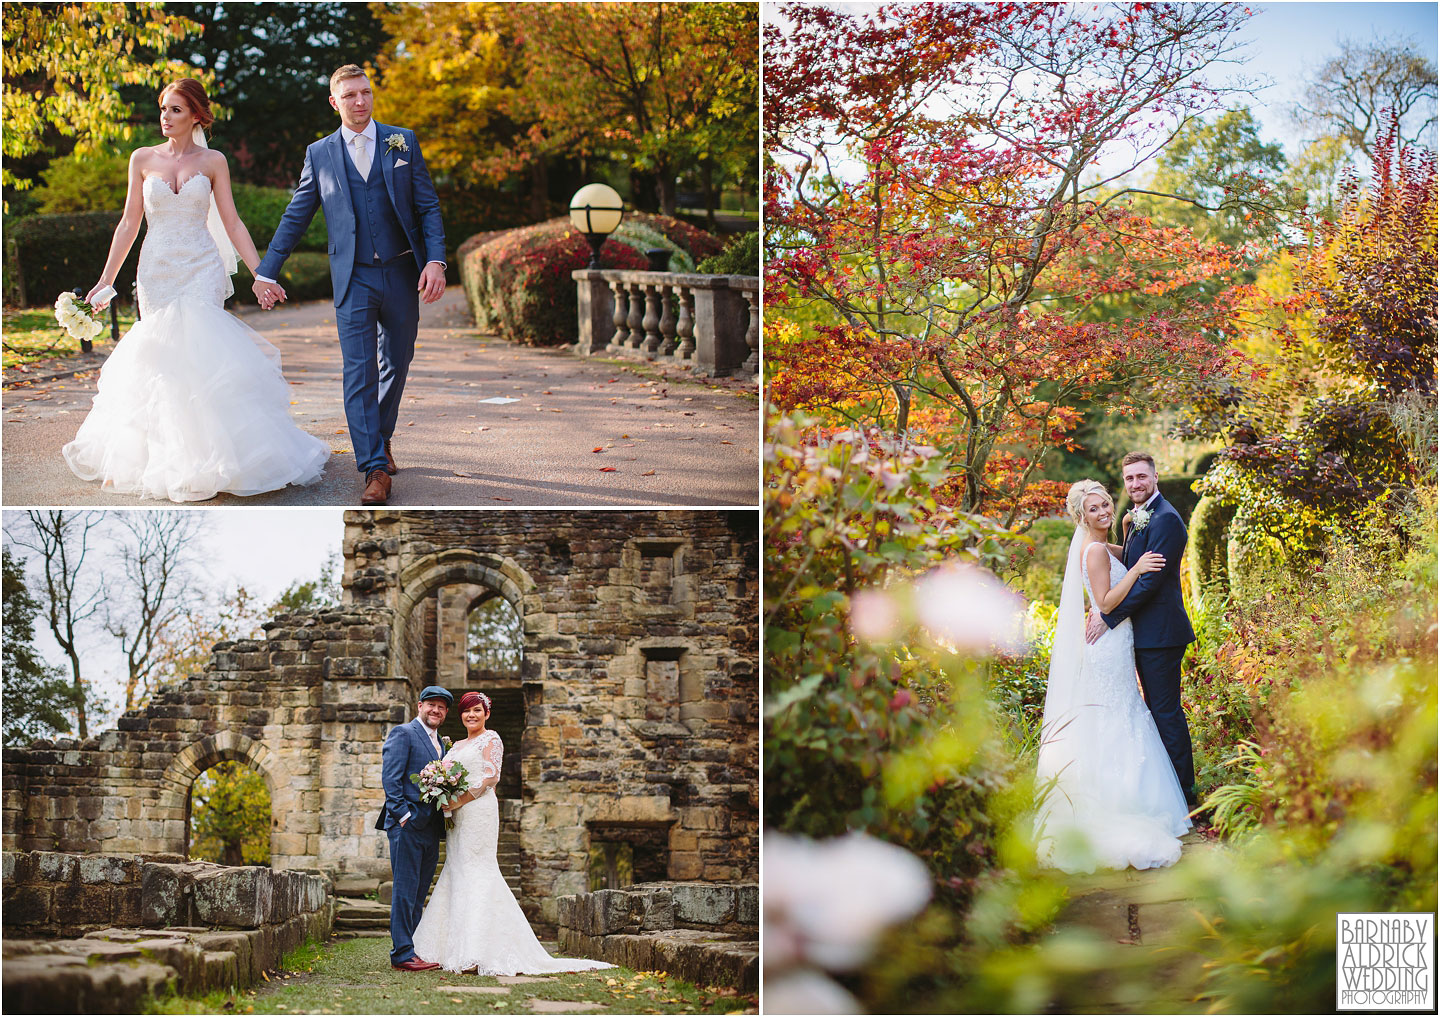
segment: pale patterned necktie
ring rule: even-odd
[[[371,164],[366,144],[367,140],[365,136],[356,134],[354,141],[356,167],[362,179],[368,179]]]

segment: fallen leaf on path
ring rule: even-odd
[[[455,477],[468,478],[472,475],[465,472],[457,471],[453,471]]]
[[[412,420],[413,421],[408,421],[406,424],[407,427],[412,426],[416,423]]]
[[[592,449],[592,453],[600,453],[604,451],[604,446],[599,446]]]
[[[727,440],[723,440],[719,442],[722,444],[732,445],[735,443],[734,442]]]
[[[599,472],[616,472],[618,468],[614,467],[604,467],[600,468]]]
[[[343,434],[345,433],[345,429],[338,429],[333,432],[335,434]]]
[[[492,500],[503,501],[508,502],[513,501],[513,498],[500,496],[492,496]]]
[[[643,476],[652,476],[656,474],[656,470],[652,469],[641,474]]]

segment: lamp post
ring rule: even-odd
[[[621,197],[613,188],[601,183],[593,183],[583,186],[572,198],[569,209],[571,224],[584,234],[592,249],[591,258],[586,268],[598,268],[600,251],[605,239],[619,227],[623,213],[623,203]]]

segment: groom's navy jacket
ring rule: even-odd
[[[419,787],[408,779],[411,774],[418,774],[425,765],[440,758],[418,718],[390,729],[382,750],[382,783],[385,794],[385,802],[374,828],[387,830],[397,825],[408,812],[410,816],[405,825],[407,830],[425,830],[436,817],[435,808],[421,801]]]
[[[368,221],[362,231],[359,220],[362,215],[369,221],[374,205],[375,192],[356,193],[353,182],[359,178],[345,149],[342,133],[338,131],[308,146],[300,179],[256,274],[278,280],[281,267],[302,237],[318,207],[324,210],[335,304],[339,305],[347,292],[359,246],[368,239],[360,233],[371,233]],[[413,131],[376,123],[376,151],[372,158],[371,184],[379,178],[390,207],[382,211],[402,232],[420,270],[430,261],[445,262],[445,245],[439,200]],[[400,136],[406,149],[388,147],[391,136]],[[377,248],[386,246],[382,235],[370,238]],[[384,233],[392,222],[377,223],[376,234]]]
[[[1158,493],[1150,504],[1151,518],[1143,529],[1132,529],[1124,548],[1123,563],[1129,570],[1146,551],[1156,551],[1164,556],[1166,563],[1161,570],[1139,576],[1130,592],[1114,610],[1101,616],[1111,629],[1128,617],[1133,619],[1134,644],[1137,649],[1185,646],[1196,638],[1183,604],[1179,569],[1187,541],[1186,529],[1178,512]]]

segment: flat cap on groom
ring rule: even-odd
[[[254,290],[263,308],[285,298],[275,279],[318,209],[324,208],[338,333],[342,354],[345,411],[357,468],[366,480],[360,504],[386,504],[397,467],[390,447],[418,328],[418,297],[432,303],[444,294],[445,244],[439,201],[413,130],[380,124],[372,119],[374,96],[365,70],[353,64],[338,68],[331,77],[329,102],[341,117],[341,128],[307,148],[300,179],[257,272]]]

